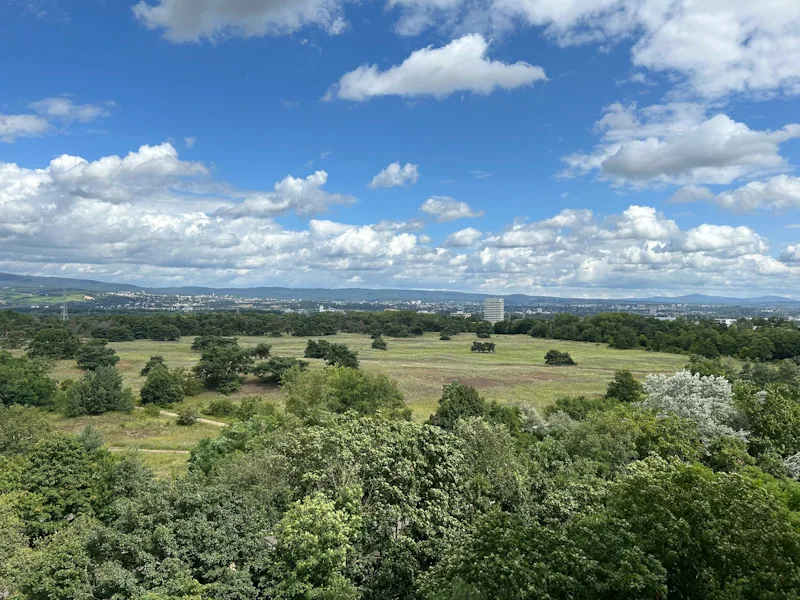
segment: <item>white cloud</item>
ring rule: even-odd
[[[479,31],[499,34],[520,24],[543,28],[547,36],[562,46],[595,43],[604,46],[624,41],[631,41],[631,59],[634,66],[677,77],[680,85],[686,92],[708,98],[717,98],[733,93],[800,93],[800,4],[794,0],[766,0],[756,3],[739,0],[590,0],[575,1],[555,0],[388,0],[388,6],[400,10],[400,18],[395,28],[401,34],[414,35],[430,27],[453,31]]]
[[[476,229],[470,227],[455,232],[447,236],[445,242],[445,246],[456,247],[467,247],[472,246],[483,237],[483,233]]]
[[[669,201],[673,202],[691,202],[700,201],[711,202],[724,209],[735,212],[746,213],[761,211],[778,211],[800,208],[800,178],[783,174],[761,181],[752,181],[741,187],[730,189],[715,195],[710,189],[703,187],[687,186],[679,190]]]
[[[6,115],[0,114],[0,140],[7,143],[14,143],[18,137],[33,137],[41,135],[47,132],[50,126],[47,120],[37,115],[24,114],[14,115]]]
[[[309,215],[324,212],[330,205],[352,205],[356,200],[353,196],[328,193],[320,188],[327,183],[328,173],[324,171],[318,171],[304,179],[288,176],[274,186],[275,193],[266,193],[254,194],[238,204],[228,207],[221,208],[216,214],[222,216],[234,218],[250,217],[257,218],[271,218],[292,211],[300,215]]]
[[[190,149],[193,148],[197,141],[195,137],[185,137],[184,140],[185,147]]]
[[[430,95],[440,100],[457,91],[467,91],[477,94],[488,94],[499,88],[508,90],[531,85],[546,78],[544,69],[521,61],[511,64],[487,58],[489,43],[480,34],[468,34],[440,48],[428,47],[415,51],[402,63],[382,72],[377,65],[362,65],[355,70],[347,73],[326,94],[325,99],[330,100],[335,98],[358,101],[364,101],[374,97],[394,95],[409,97]]]
[[[445,243],[435,244],[418,230],[424,225],[418,220],[355,224],[317,218],[289,229],[268,216],[286,210],[323,210],[333,198],[350,198],[324,191],[327,176],[318,172],[306,178],[287,177],[270,191],[244,191],[214,180],[212,171],[202,163],[183,161],[171,144],[145,146],[122,157],[113,156],[90,160],[64,154],[42,170],[0,162],[0,271],[156,284],[269,285],[333,287],[349,280],[368,287],[412,287],[591,296],[635,296],[644,293],[705,291],[709,293],[752,295],[759,293],[800,294],[800,252],[797,245],[785,247],[778,257],[771,255],[768,241],[748,226],[706,223],[684,230],[651,206],[631,206],[617,215],[599,216],[586,209],[568,209],[540,221],[516,221],[504,231],[482,239],[478,227],[455,232]],[[432,214],[449,216],[478,213],[453,199],[439,199]],[[267,196],[266,209],[255,202]]]
[[[398,162],[394,162],[374,176],[368,187],[372,189],[385,188],[389,188],[397,186],[412,185],[417,182],[419,177],[418,166],[413,164],[407,163],[403,166]]]
[[[588,154],[576,153],[563,158],[569,168],[561,175],[569,177],[597,171],[601,177],[620,185],[639,187],[669,183],[679,185],[728,184],[738,179],[789,169],[788,161],[780,154],[780,144],[800,136],[800,124],[790,124],[779,130],[755,130],[722,114],[707,118],[701,105],[683,103],[651,106],[642,109],[617,103],[607,107],[605,115],[594,125],[603,142]]]
[[[344,19],[341,2],[337,0],[156,0],[154,5],[142,0],[133,7],[134,15],[149,29],[163,30],[165,38],[177,43],[198,41],[205,38],[214,41],[228,37],[241,37],[245,38],[291,34],[306,26],[318,26],[332,35],[341,34],[348,26]]]
[[[672,203],[688,203],[705,200],[711,200],[714,198],[714,194],[708,187],[692,185],[687,185],[680,188],[668,201]]]
[[[465,218],[477,218],[484,214],[484,210],[476,211],[470,207],[470,205],[464,202],[460,202],[452,198],[444,196],[434,196],[425,201],[420,208],[421,211],[436,216],[438,222],[445,222]]]
[[[114,102],[107,102],[102,105],[89,104],[77,105],[67,98],[59,97],[51,97],[30,104],[28,108],[33,110],[35,114],[18,114],[6,115],[0,114],[0,141],[8,143],[14,143],[18,137],[37,137],[51,132],[56,124],[65,125],[75,122],[87,123],[104,117],[110,114],[109,108],[114,106]]]
[[[33,103],[28,107],[36,112],[46,118],[53,120],[57,120],[66,122],[77,121],[85,123],[93,121],[110,115],[109,106],[113,106],[113,103],[108,103],[104,106],[93,104],[76,105],[71,99],[63,97],[50,97]]]

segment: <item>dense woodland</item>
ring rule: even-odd
[[[325,360],[326,368],[310,369],[300,357],[271,357],[268,343],[244,348],[219,325],[236,316],[197,319],[220,326],[190,342],[200,359],[193,371],[178,370],[154,355],[141,372],[147,378],[138,399],[121,383],[114,351],[98,338],[79,340],[72,329],[31,324],[25,355],[0,352],[0,596],[22,600],[139,599],[143,600],[362,599],[492,600],[497,599],[797,599],[800,595],[800,369],[794,361],[749,363],[739,369],[717,357],[691,356],[684,371],[671,375],[650,375],[643,384],[626,371],[618,371],[603,398],[561,398],[541,414],[529,405],[503,405],[485,401],[475,389],[455,382],[444,387],[438,407],[427,422],[413,422],[401,391],[390,377],[360,371],[357,355],[341,343],[310,340],[304,358]],[[132,410],[137,401],[148,409],[177,403],[204,386],[232,392],[245,372],[282,385],[281,407],[253,396],[237,403],[225,398],[213,401],[205,414],[233,416],[234,423],[192,450],[188,475],[169,481],[155,479],[136,454],[110,453],[91,426],[76,437],[56,431],[46,411],[58,411],[68,416]],[[78,381],[55,383],[49,374],[52,358],[73,358],[86,374]],[[570,355],[553,350],[553,369],[562,369]],[[177,424],[191,426],[198,414],[182,411]],[[771,322],[763,330],[795,329]],[[160,323],[160,317],[148,317],[139,323]],[[104,328],[135,326],[109,322]]]

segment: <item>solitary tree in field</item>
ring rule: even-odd
[[[554,349],[548,351],[545,356],[545,364],[552,366],[570,366],[576,364],[568,352],[562,352]]]
[[[388,345],[386,341],[381,337],[377,337],[379,338],[374,339],[371,346],[373,349],[384,350],[388,350]]]

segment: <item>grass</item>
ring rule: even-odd
[[[540,409],[561,396],[598,396],[603,394],[616,369],[629,369],[642,380],[648,373],[678,371],[687,363],[685,356],[634,350],[613,350],[602,344],[537,339],[526,336],[492,336],[497,348],[496,354],[474,354],[469,351],[475,335],[461,334],[448,341],[440,341],[438,334],[427,334],[420,338],[388,339],[388,351],[373,350],[368,335],[341,334],[324,339],[346,344],[358,352],[362,367],[366,372],[383,373],[396,379],[416,419],[425,419],[434,410],[443,386],[454,380],[476,387],[485,398],[502,402],[529,403]],[[188,451],[201,439],[218,435],[219,427],[200,423],[190,427],[176,426],[174,417],[148,417],[139,410],[129,414],[114,414],[58,420],[58,426],[66,431],[79,432],[89,424],[99,429],[110,448],[125,449]],[[126,384],[138,392],[144,382],[139,372],[151,356],[162,355],[168,366],[190,368],[199,360],[200,354],[189,349],[193,338],[185,338],[176,342],[156,342],[145,340],[110,344],[120,356],[119,368]],[[272,355],[302,357],[308,339],[284,336],[280,338],[242,337],[238,342],[244,347],[263,342],[272,345]],[[142,456],[161,477],[185,471],[187,454],[148,452]],[[230,397],[235,401],[246,395],[256,394],[280,403],[280,391],[276,385],[263,385],[250,376],[240,392]],[[544,355],[550,348],[569,352],[578,365],[570,367],[549,367],[544,365]],[[82,372],[73,361],[61,361],[55,366],[54,377],[59,380],[80,378]],[[191,406],[202,409],[218,394],[207,391],[186,400],[172,411]],[[322,360],[311,360],[312,368],[324,368]],[[230,422],[227,418],[207,417],[213,420]]]

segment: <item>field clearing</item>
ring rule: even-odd
[[[362,369],[368,372],[383,373],[396,380],[417,420],[423,420],[434,410],[443,386],[454,380],[473,386],[487,399],[507,403],[529,403],[540,409],[562,396],[601,396],[616,369],[629,369],[641,380],[649,373],[678,371],[687,363],[685,356],[634,350],[613,350],[602,344],[537,339],[526,336],[494,335],[491,340],[498,346],[495,354],[473,354],[470,350],[475,334],[461,334],[448,341],[440,341],[438,334],[427,334],[420,338],[388,339],[388,351],[373,350],[368,335],[341,334],[320,339],[345,344],[358,351]],[[101,431],[107,444],[114,449],[128,449],[188,451],[201,439],[218,435],[220,427],[199,423],[190,427],[176,426],[174,416],[150,417],[138,410],[130,414],[110,414],[70,419],[56,418],[60,429],[77,433],[90,424]],[[191,368],[200,359],[200,353],[191,350],[192,336],[175,342],[138,341],[111,343],[121,359],[117,365],[126,384],[138,392],[144,382],[139,372],[151,356],[162,355],[169,367]],[[244,348],[262,342],[272,345],[272,355],[302,357],[308,338],[240,337],[239,342]],[[186,453],[143,453],[143,458],[162,477],[185,471]],[[280,391],[276,385],[266,385],[249,376],[240,392],[230,397],[235,401],[243,396],[257,394],[280,404]],[[569,352],[578,365],[570,367],[549,367],[544,365],[544,355],[550,348]],[[60,361],[52,374],[57,380],[78,379],[82,373],[73,361]],[[192,405],[200,410],[219,395],[208,390],[171,408],[175,412]],[[324,368],[323,360],[309,360],[313,368]],[[227,418],[208,417],[213,420],[230,422]]]

